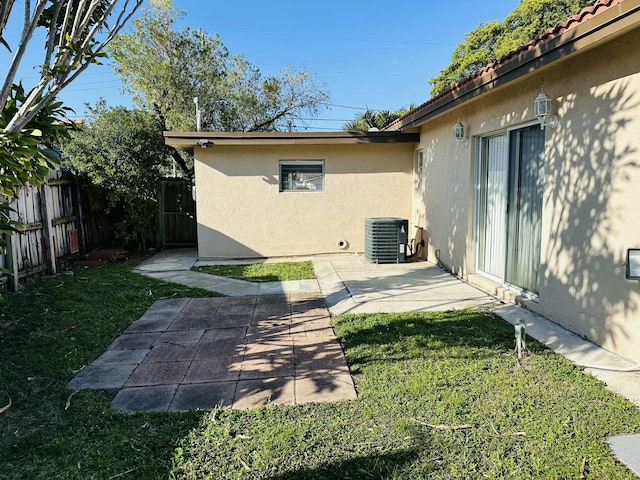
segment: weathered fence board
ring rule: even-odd
[[[87,253],[90,249],[101,246],[113,246],[114,237],[113,226],[117,218],[113,218],[104,196],[98,189],[85,187],[78,178],[69,171],[58,169],[51,172],[49,179],[41,189],[26,187],[20,190],[18,196],[11,205],[15,211],[13,217],[22,224],[22,232],[5,236],[8,246],[5,252],[0,251],[0,267],[10,270],[12,275],[0,275],[0,288],[18,289],[19,281],[44,273],[54,274],[66,264]],[[156,238],[161,248],[169,246],[196,246],[196,229],[195,204],[190,183],[180,179],[165,179],[159,186],[160,208]]]
[[[8,285],[10,289],[15,290],[20,280],[45,272],[54,274],[64,262],[71,260],[74,255],[81,253],[77,245],[77,230],[82,225],[75,199],[77,192],[77,183],[69,172],[58,169],[51,172],[49,179],[42,188],[26,187],[21,189],[11,206],[14,210],[13,217],[22,224],[22,232],[6,237],[8,245],[7,251],[0,255],[0,265],[10,270],[13,275],[5,275],[0,279],[0,283]]]

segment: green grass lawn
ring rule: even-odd
[[[359,394],[357,401],[285,407],[270,406],[248,411],[232,411],[225,408],[210,412],[123,414],[111,410],[112,391],[81,391],[74,393],[65,386],[77,370],[101,354],[110,342],[157,298],[177,296],[206,296],[212,293],[157,281],[128,272],[131,265],[115,265],[97,268],[72,270],[73,274],[38,280],[19,293],[6,295],[0,306],[0,406],[12,404],[0,417],[0,478],[49,479],[316,479],[417,479],[506,478],[521,479],[558,478],[629,479],[636,478],[613,459],[604,440],[611,434],[640,432],[640,413],[632,404],[604,389],[600,383],[541,345],[530,340],[530,353],[519,363],[513,352],[513,328],[494,315],[473,310],[430,314],[383,314],[342,316],[335,319],[335,329],[343,340]]]
[[[191,268],[193,270],[209,274],[234,278],[254,282],[260,282],[283,281],[313,279],[315,278],[312,261],[304,261],[302,262],[292,262],[264,263],[240,265],[228,265],[198,266]]]

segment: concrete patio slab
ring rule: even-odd
[[[362,256],[320,256],[314,259],[314,267],[327,306],[332,314],[426,311],[472,308],[488,308],[498,303],[495,299],[484,292],[455,278],[443,269],[428,262],[422,262],[399,264],[374,264],[369,262]]]
[[[640,435],[621,435],[619,436],[614,436],[609,438],[607,442],[617,458],[629,468],[635,474],[640,477]]]

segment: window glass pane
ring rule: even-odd
[[[536,125],[510,132],[510,157],[511,169],[509,190],[510,194],[508,228],[510,232],[509,237],[506,281],[534,293],[538,293],[539,274],[543,185],[544,145],[545,140],[544,131]]]
[[[324,187],[324,161],[280,161],[280,191],[322,191]]]
[[[479,189],[478,193],[479,209],[478,240],[478,268],[484,272],[501,279],[504,275],[505,265],[505,255],[507,235],[506,227],[508,170],[508,143],[507,134],[483,138],[482,143],[479,176]]]

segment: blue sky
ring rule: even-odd
[[[409,0],[395,4],[389,1],[331,0],[308,2],[289,0],[260,1],[256,0],[174,0],[175,6],[188,12],[182,23],[192,28],[202,28],[212,35],[218,33],[231,54],[242,54],[265,75],[271,75],[286,66],[313,72],[331,96],[329,103],[319,114],[317,119],[306,121],[308,130],[341,130],[343,125],[366,107],[378,110],[395,110],[411,103],[420,104],[429,99],[429,80],[449,63],[452,52],[467,32],[473,29],[481,22],[504,19],[518,4],[519,0],[495,0],[488,2],[461,0],[450,2],[423,0]],[[107,62],[102,66],[92,66],[61,94],[60,99],[75,110],[78,117],[83,117],[85,101],[93,105],[101,96],[111,105],[131,105],[128,96],[120,92],[120,83]],[[31,51],[21,71],[26,88],[37,80],[31,72],[42,60],[40,47]],[[13,20],[18,22],[22,3],[16,2]],[[7,64],[8,58],[4,51],[0,55],[0,68]],[[7,38],[13,46],[17,36],[9,29]]]

